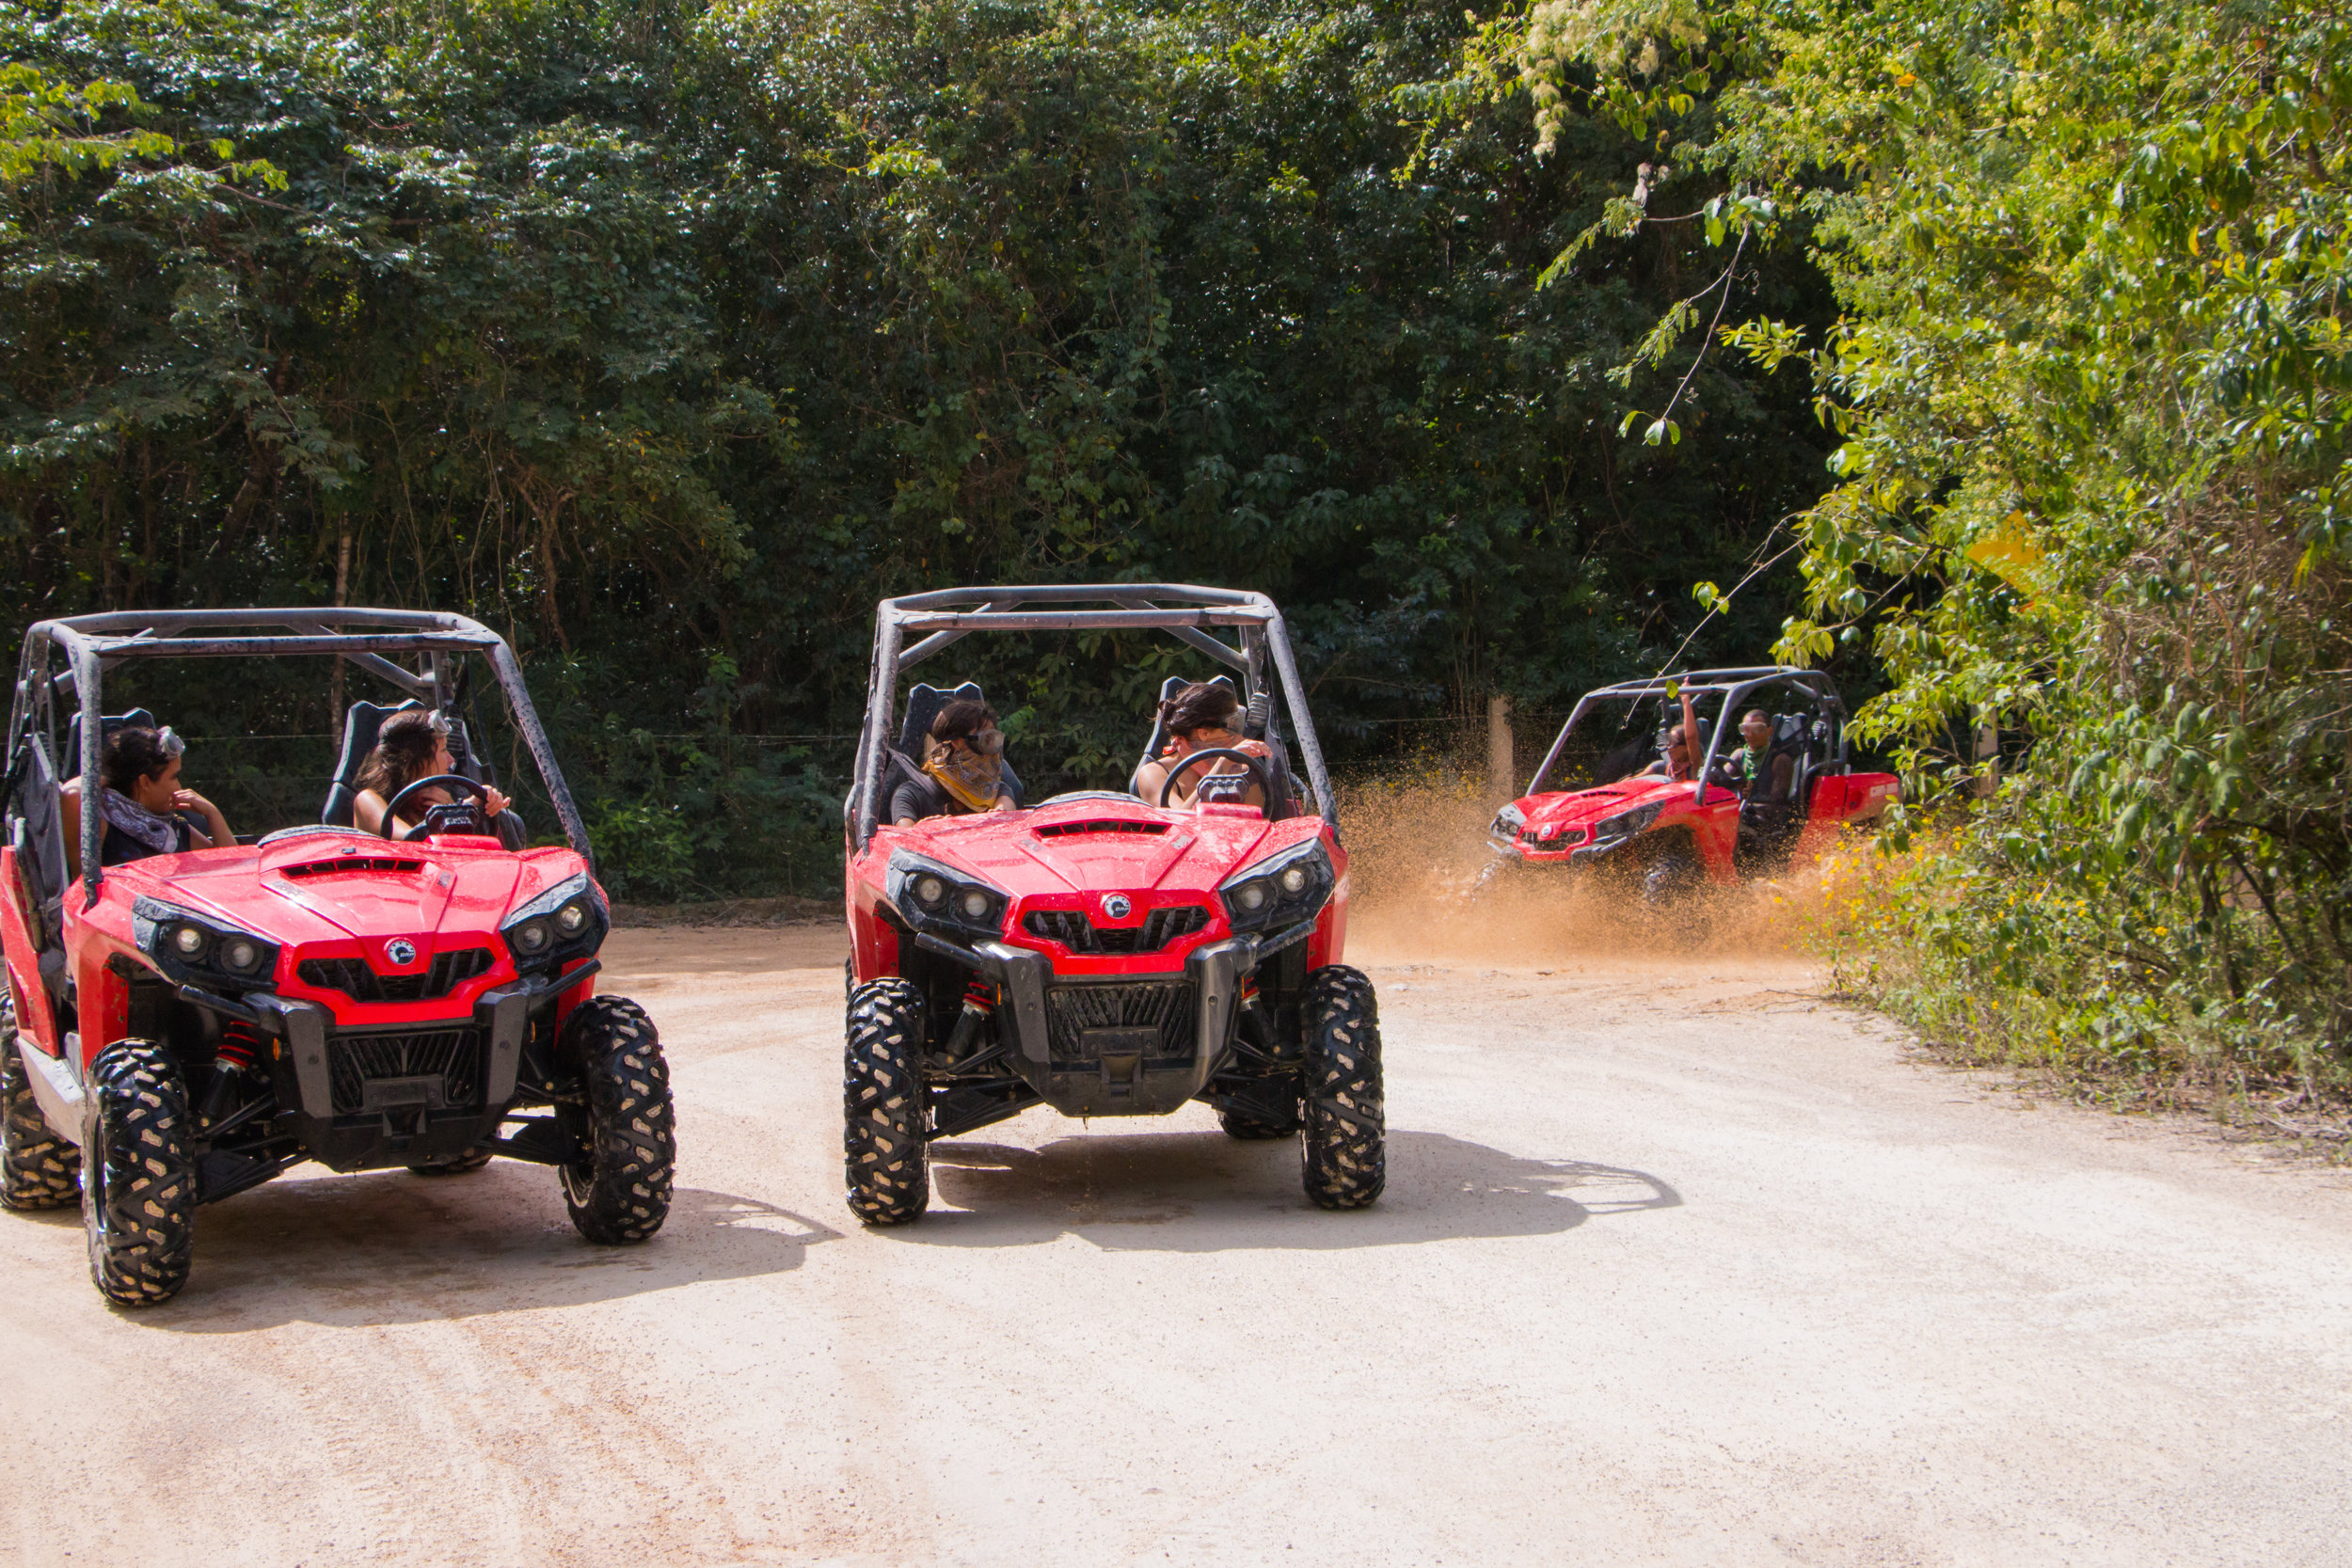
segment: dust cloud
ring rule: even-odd
[[[1499,863],[1485,832],[1500,802],[1481,776],[1441,765],[1356,780],[1342,790],[1343,839],[1351,858],[1350,950],[1379,962],[1432,961],[1540,968],[1569,960],[1635,962],[1711,956],[1799,958],[1821,907],[1820,877],[1814,867],[1794,867],[1779,878],[1701,894],[1662,915],[1644,909],[1637,889],[1555,868]]]

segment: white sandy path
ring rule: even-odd
[[[936,1148],[934,1213],[908,1231],[861,1233],[838,1200],[839,943],[824,929],[621,932],[608,949],[610,987],[649,1006],[673,1060],[682,1138],[678,1207],[656,1243],[610,1253],[576,1242],[548,1172],[501,1161],[470,1179],[290,1178],[204,1212],[191,1288],[168,1309],[117,1315],[87,1286],[74,1218],[0,1215],[0,1408],[22,1455],[0,1544],[24,1563],[2352,1563],[2352,1177],[2271,1162],[2177,1129],[2029,1103],[1904,1057],[1897,1031],[1811,999],[1814,977],[1789,959],[1567,961],[1553,973],[1378,962],[1390,1069],[1391,1192],[1373,1212],[1327,1216],[1298,1195],[1294,1148],[1228,1142],[1206,1113],[1083,1128],[1039,1111]]]

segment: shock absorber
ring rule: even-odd
[[[1286,1060],[1298,1054],[1295,1050],[1286,1051],[1279,1034],[1273,1010],[1266,1005],[1253,977],[1244,980],[1239,1004],[1243,1023],[1255,1036],[1260,1052],[1272,1060]]]
[[[228,1112],[244,1098],[239,1089],[243,1079],[253,1069],[254,1063],[263,1049],[262,1038],[250,1025],[233,1021],[225,1023],[199,1113],[199,1124],[208,1127],[217,1124]]]
[[[961,1061],[970,1054],[983,1026],[993,1017],[995,1002],[995,988],[975,975],[969,984],[963,998],[962,1006],[946,1045],[945,1053],[950,1063]]]

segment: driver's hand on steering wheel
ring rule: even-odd
[[[483,803],[483,808],[486,816],[496,816],[511,807],[511,799],[494,786],[485,786]]]

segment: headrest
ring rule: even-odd
[[[964,700],[986,701],[981,687],[975,682],[966,682],[951,689],[943,689],[920,683],[912,688],[907,696],[898,748],[907,756],[919,760],[927,748],[926,739],[931,724],[941,709],[950,702]]]
[[[67,779],[80,775],[82,762],[81,746],[83,714],[76,711],[69,720],[65,736],[64,752],[57,760],[58,768]],[[101,716],[101,749],[103,753],[104,739],[124,727],[157,728],[157,721],[151,711],[140,706],[118,715]]]

